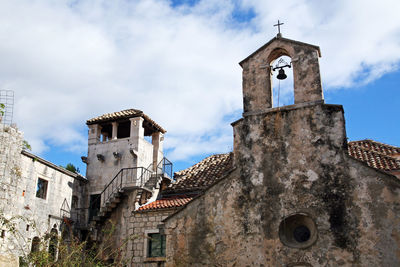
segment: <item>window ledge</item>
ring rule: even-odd
[[[148,257],[144,259],[144,262],[164,262],[166,261],[166,257]]]

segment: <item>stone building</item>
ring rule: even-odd
[[[0,210],[5,219],[18,218],[17,234],[11,232],[8,227],[2,226],[0,237],[0,266],[19,266],[19,257],[28,254],[46,233],[55,233],[60,235],[64,224],[63,218],[70,218],[70,208],[72,203],[73,187],[77,193],[84,183],[85,179],[79,175],[57,166],[35,155],[23,150],[23,135],[14,127],[0,123]]]
[[[159,228],[163,220],[177,211],[192,200],[199,196],[210,186],[221,178],[232,166],[232,154],[219,154],[208,157],[200,162],[189,168],[175,173],[175,181],[161,190],[158,195],[157,200],[143,205],[133,212],[130,218],[129,231],[136,237],[127,245],[127,256],[132,259],[133,266],[161,266],[166,260],[165,256],[166,242],[164,233]]]
[[[369,140],[347,142],[342,106],[324,103],[319,67],[320,47],[283,38],[279,35],[239,63],[243,69],[243,118],[233,123],[234,148],[232,153],[212,155],[189,168],[172,174],[172,164],[164,157],[163,146],[165,130],[140,110],[130,109],[102,115],[88,120],[88,155],[81,158],[87,165],[86,179],[57,166],[25,151],[21,152],[23,137],[17,130],[0,124],[0,171],[2,188],[0,209],[17,202],[9,211],[10,215],[32,216],[40,222],[40,231],[47,232],[61,228],[63,219],[67,218],[80,238],[120,250],[118,255],[105,254],[103,259],[112,262],[123,258],[127,266],[143,267],[164,266],[393,266],[400,265],[400,186],[400,148]],[[294,82],[294,104],[289,106],[272,107],[272,63],[282,56],[290,56]],[[17,262],[18,253],[6,254],[15,247],[4,234],[0,240],[1,247],[0,264]],[[111,239],[107,239],[103,230],[111,224],[115,227]],[[25,225],[21,225],[21,230],[26,230],[31,241],[36,235]],[[26,251],[32,249],[29,242]]]
[[[88,181],[87,187],[87,194],[82,196],[83,206],[88,208],[72,210],[79,215],[74,223],[76,230],[80,231],[82,237],[88,236],[89,240],[99,243],[110,242],[114,243],[111,247],[127,251],[120,252],[129,254],[130,250],[125,248],[124,244],[129,241],[131,225],[131,215],[140,205],[157,198],[160,187],[164,187],[172,181],[172,164],[163,155],[163,143],[165,130],[140,110],[131,109],[102,115],[86,121],[89,128],[88,143],[88,156],[81,159],[87,164],[86,176]],[[112,223],[114,229],[111,238],[103,235],[103,230]],[[106,254],[105,259],[111,262],[117,260]]]
[[[400,266],[400,182],[397,176],[399,164],[399,148],[385,146],[393,152],[378,149],[386,147],[367,141],[356,142],[349,146],[346,135],[343,106],[324,103],[319,68],[320,49],[316,46],[283,38],[278,35],[240,63],[243,70],[243,97],[244,109],[243,118],[232,123],[234,135],[233,167],[224,177],[210,187],[200,196],[187,203],[185,207],[164,220],[166,237],[166,266]],[[290,57],[294,80],[294,105],[273,108],[272,101],[271,64],[282,55]],[[368,157],[366,149],[374,160],[380,158],[386,163],[392,162],[395,169],[381,171],[381,166]]]
[[[319,65],[320,48],[277,36],[240,63],[243,69],[243,118],[233,123],[234,137],[234,153],[213,155],[185,170],[175,173],[174,179],[165,173],[165,162],[162,152],[163,129],[141,111],[131,110],[107,114],[87,121],[89,128],[89,142],[88,157],[83,160],[88,163],[89,212],[87,216],[92,235],[97,242],[105,242],[96,232],[110,219],[117,223],[114,246],[121,244],[124,237],[133,236],[124,249],[124,256],[131,266],[314,266],[326,265],[390,266],[398,264],[400,222],[396,215],[399,211],[399,191],[400,149],[370,140],[347,142],[342,105],[324,104]],[[284,55],[290,57],[294,80],[294,105],[273,108],[271,75],[273,61]],[[147,174],[138,180],[138,169]],[[126,169],[133,170],[124,176],[119,173]]]

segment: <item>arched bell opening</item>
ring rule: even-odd
[[[272,107],[278,107],[283,106],[290,105],[294,104],[294,83],[293,74],[292,59],[285,53],[270,62],[271,70],[271,77],[272,99]]]

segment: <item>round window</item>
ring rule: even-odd
[[[316,241],[317,237],[317,229],[313,219],[309,215],[302,213],[297,213],[289,216],[282,220],[279,227],[279,236],[282,243],[287,246],[295,248],[305,248],[310,246]]]

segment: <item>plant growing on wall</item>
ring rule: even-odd
[[[0,116],[4,116],[5,112],[4,114],[5,107],[5,104],[1,103],[0,104]]]
[[[111,227],[102,232],[103,241],[102,246],[88,245],[88,241],[80,241],[72,234],[72,230],[68,224],[64,222],[61,235],[59,235],[55,227],[46,233],[40,233],[35,222],[28,218],[21,216],[8,217],[0,210],[0,228],[7,233],[7,241],[0,243],[0,247],[4,246],[7,250],[7,246],[11,241],[16,247],[8,253],[15,254],[18,250],[20,266],[55,267],[55,266],[70,267],[80,266],[85,267],[97,267],[126,266],[127,261],[122,258],[122,252],[130,240],[134,239],[133,235],[122,241],[115,249],[111,248],[111,241],[115,228],[115,224],[110,222]],[[29,231],[35,234],[28,235],[23,231],[19,230],[19,225],[29,225]],[[26,236],[36,236],[31,239]],[[114,259],[111,263],[109,259]]]
[[[64,168],[74,173],[80,173],[80,171],[78,167],[75,167],[72,163],[68,163]]]
[[[23,149],[26,150],[30,150],[31,152],[32,149],[30,144],[25,140],[23,142]]]

